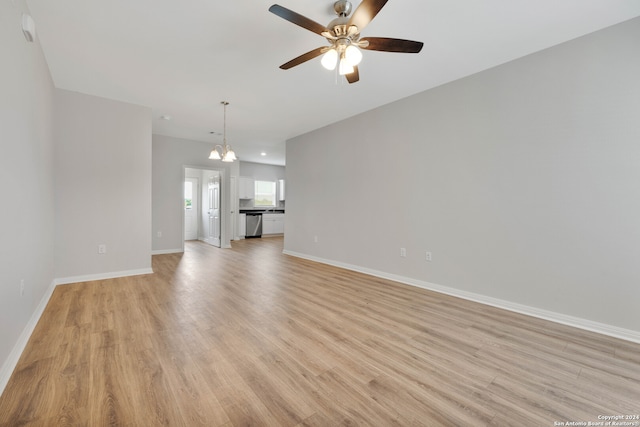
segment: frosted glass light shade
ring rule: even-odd
[[[232,162],[237,159],[233,150],[229,149],[224,156],[222,160],[224,162]]]
[[[353,66],[357,66],[361,61],[363,56],[362,53],[359,48],[353,45],[350,45],[346,48],[345,53],[345,58],[350,65]]]
[[[338,52],[334,49],[332,48],[327,51],[323,56],[321,60],[321,62],[324,68],[328,70],[333,70],[336,68],[338,56]]]
[[[348,61],[344,58],[343,57],[340,61],[339,68],[339,74],[342,75],[350,74],[354,72],[354,69],[352,65],[348,63]]]
[[[221,158],[219,152],[214,148],[211,152],[209,156],[209,159],[220,160]]]

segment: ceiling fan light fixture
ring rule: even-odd
[[[352,44],[348,46],[345,50],[345,58],[348,63],[353,67],[357,66],[361,62],[363,55],[360,49],[356,46]]]
[[[360,80],[358,67],[363,55],[361,49],[386,52],[419,53],[423,46],[423,42],[383,37],[367,37],[361,40],[361,33],[383,8],[388,0],[361,0],[355,10],[351,13],[352,7],[351,0],[334,0],[334,12],[339,16],[325,26],[278,4],[273,4],[268,11],[296,25],[325,38],[329,46],[319,47],[303,54],[281,65],[280,69],[287,70],[324,54],[321,61],[324,68],[335,71],[337,65],[339,75],[344,75],[349,84],[355,83]]]
[[[331,48],[324,54],[321,60],[321,62],[324,68],[328,70],[334,70],[336,67],[338,59],[338,53],[336,49],[332,48]]]

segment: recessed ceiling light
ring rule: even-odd
[[[168,115],[162,115],[161,118],[162,120],[166,120],[167,121],[171,120],[172,117]]]
[[[261,152],[261,154],[260,152],[261,156],[265,156],[268,154],[265,152]]]

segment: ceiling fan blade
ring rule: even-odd
[[[353,13],[347,25],[355,25],[358,29],[359,33],[372,21],[388,0],[363,0]]]
[[[288,9],[274,3],[269,9],[269,11],[282,18],[301,27],[320,35],[322,32],[329,31],[326,27],[306,17]]]
[[[362,42],[368,42],[368,46],[364,46],[361,48],[368,50],[391,52],[412,53],[416,53],[420,52],[423,46],[423,42],[391,38],[368,37],[360,40]]]
[[[354,71],[351,73],[345,75],[345,77],[350,84],[354,83],[359,81],[359,71],[357,66],[354,66]]]
[[[319,56],[324,53],[327,49],[327,47],[320,47],[313,50],[303,54],[280,66],[281,69],[286,70],[301,64],[307,61]]]

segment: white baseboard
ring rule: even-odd
[[[0,394],[1,396],[31,336],[52,295],[56,285],[54,280],[52,281],[22,332],[12,350],[0,369]]]
[[[177,248],[179,249],[170,249],[158,250],[154,250],[152,251],[152,255],[172,254],[175,253],[182,253],[184,252],[182,248]]]
[[[635,331],[555,312],[537,308],[461,290],[402,276],[335,261],[286,250],[283,250],[284,254],[293,256],[358,272],[445,294],[530,316],[617,338],[636,343],[640,343],[640,331]]]
[[[58,278],[54,279],[55,286],[59,285],[91,281],[108,279],[131,276],[148,274],[152,274],[153,270],[150,268],[141,269],[104,273],[94,274],[77,276],[62,278]]]

